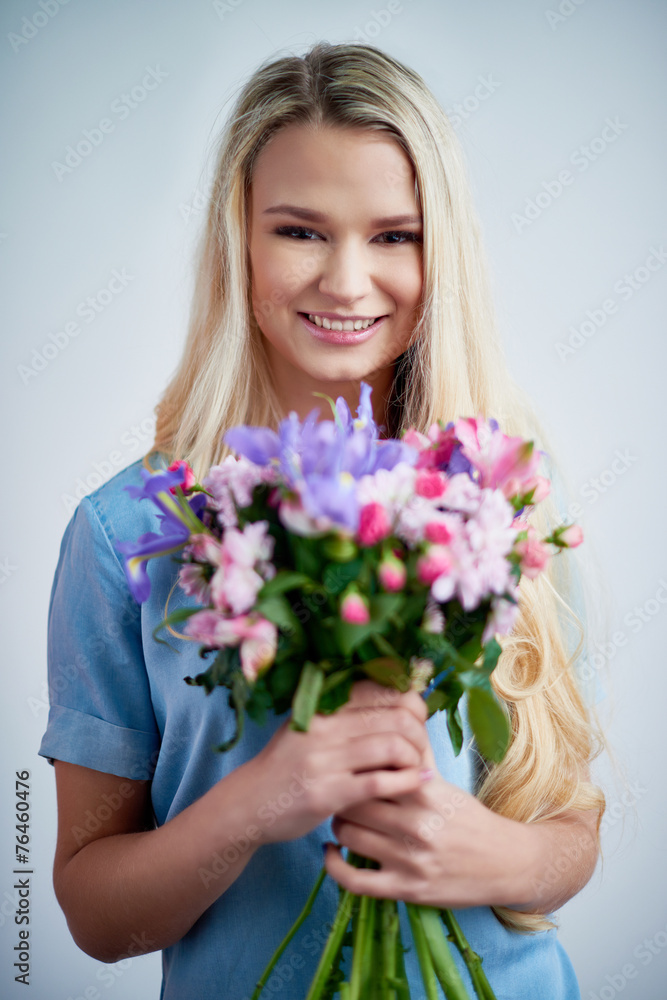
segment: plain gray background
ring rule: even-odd
[[[453,119],[465,149],[490,258],[504,338],[512,370],[538,403],[540,413],[567,461],[573,497],[581,504],[587,560],[597,560],[604,625],[592,639],[591,671],[607,693],[600,706],[627,788],[606,763],[598,772],[608,793],[604,865],[561,913],[561,938],[575,966],[584,1000],[663,1000],[667,994],[666,815],[664,800],[666,563],[664,520],[665,241],[665,4],[639,0],[439,3],[434,0],[320,3],[237,0],[230,2],[112,2],[9,0],[0,10],[3,164],[0,240],[4,318],[2,385],[5,473],[0,534],[0,596],[4,641],[0,856],[0,994],[46,1000],[88,997],[145,1000],[159,994],[159,956],[153,955],[107,968],[75,948],[53,894],[50,875],[56,828],[54,772],[36,753],[46,722],[46,610],[62,534],[79,497],[140,456],[152,442],[153,407],[181,352],[191,285],[191,250],[209,180],[206,151],[237,90],[262,59],[303,50],[316,39],[370,41],[420,72]],[[32,770],[32,971],[30,991],[14,983],[13,772]],[[105,117],[114,124],[97,145],[66,171],[56,165]],[[123,98],[151,71],[156,85],[122,113]],[[126,277],[114,296],[103,294],[115,270]],[[86,314],[85,300],[92,296],[101,311]],[[79,334],[67,337],[67,324],[77,320]]]

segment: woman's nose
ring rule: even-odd
[[[373,283],[367,260],[362,249],[346,243],[335,247],[324,257],[318,285],[319,292],[344,302],[352,302],[360,299],[372,292]]]

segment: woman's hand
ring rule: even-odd
[[[423,756],[429,744],[425,726],[426,706],[416,692],[399,693],[369,680],[355,683],[347,704],[331,715],[315,714],[307,732],[290,730],[286,721],[259,754],[242,766],[247,773],[248,794],[253,798],[252,812],[258,817],[256,825],[262,832],[262,842],[294,839],[307,833],[331,815],[372,800],[392,799],[417,789],[422,782]]]
[[[342,886],[358,894],[397,899],[434,906],[456,908],[494,903],[508,904],[525,862],[525,843],[522,836],[523,826],[498,815],[483,805],[473,796],[438,775],[431,748],[427,743],[422,766],[435,772],[433,778],[407,794],[361,802],[336,814],[332,828],[341,845],[380,863],[380,870],[357,869],[347,863],[335,845],[328,848],[326,855],[327,870]]]
[[[460,908],[481,905],[495,905],[543,913],[553,912],[584,886],[592,874],[597,858],[594,813],[570,812],[560,818],[540,823],[525,824],[503,817],[483,805],[478,799],[439,776],[429,742],[424,753],[423,766],[432,769],[435,776],[407,794],[361,802],[336,814],[332,827],[339,844],[380,863],[380,869],[358,869],[346,863],[337,845],[329,845],[324,860],[329,874],[345,888],[356,894],[398,899],[443,908]]]

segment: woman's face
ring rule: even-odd
[[[358,383],[363,379],[384,392],[391,384],[394,362],[407,348],[416,322],[422,286],[422,220],[415,196],[413,167],[404,151],[388,135],[364,130],[324,127],[317,130],[292,124],[275,135],[259,153],[252,173],[249,202],[248,237],[251,266],[253,311],[264,338],[276,386],[283,397],[301,397],[319,387],[314,383]],[[366,325],[367,320],[378,320],[368,329],[347,329]],[[308,409],[320,402],[314,399]]]

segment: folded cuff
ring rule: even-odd
[[[42,740],[38,754],[48,759],[51,764],[56,759],[135,780],[150,780],[153,776],[161,742],[158,734],[120,727],[88,714],[59,705],[51,705],[47,728]]]

